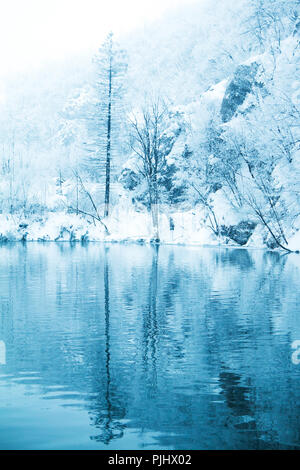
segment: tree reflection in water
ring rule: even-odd
[[[300,390],[300,369],[291,362],[291,343],[300,333],[298,309],[300,286],[299,270],[292,257],[259,251],[157,246],[136,246],[91,244],[86,246],[28,244],[2,247],[0,271],[0,338],[5,342],[7,361],[0,383],[0,395],[9,401],[7,390],[15,391],[21,383],[29,397],[42,398],[49,408],[60,415],[60,410],[67,408],[76,421],[76,411],[88,416],[88,431],[74,430],[76,444],[82,440],[87,448],[121,448],[130,433],[131,445],[137,449],[154,443],[158,448],[238,448],[293,448],[299,446]],[[0,435],[13,421],[16,428],[32,421],[22,399],[16,399],[6,421],[1,410]],[[47,436],[49,422],[40,419],[38,406],[35,410],[37,428]],[[14,417],[15,407],[23,413],[20,423]]]

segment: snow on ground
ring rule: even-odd
[[[101,223],[80,215],[63,213],[50,213],[44,217],[23,218],[16,215],[0,215],[0,241],[78,241],[142,241],[149,242],[153,237],[153,233],[151,215],[146,212],[136,212],[132,209],[128,211],[123,211],[117,206],[109,218],[103,219],[110,234],[105,234],[105,229]],[[174,224],[174,231],[170,231],[169,217],[165,214],[160,214],[159,226],[161,242],[179,244],[185,243],[200,244],[214,244],[218,242],[212,232],[202,224],[199,218],[199,212],[195,210],[189,212],[173,213],[172,217]]]
[[[133,208],[125,210],[117,206],[109,218],[103,220],[110,234],[105,233],[104,227],[100,222],[84,216],[62,212],[56,213],[52,212],[42,217],[33,216],[25,218],[17,215],[0,215],[0,242],[15,241],[40,241],[48,242],[52,241],[61,242],[99,241],[114,242],[142,242],[149,243],[154,237],[151,215],[147,212],[135,212]],[[197,207],[189,211],[175,212],[171,214],[161,213],[159,219],[159,234],[161,243],[169,244],[212,245],[225,244],[231,246],[241,246],[224,236],[217,237],[209,227],[202,208]],[[262,225],[257,225],[253,234],[245,246],[251,248],[265,248],[266,232]],[[300,250],[300,230],[290,237],[288,246],[292,250]],[[174,230],[170,230],[170,215],[173,221]],[[232,222],[238,223],[236,218]]]
[[[291,249],[293,251],[300,250],[300,231],[298,231],[290,238],[289,243],[289,249]]]

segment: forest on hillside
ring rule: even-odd
[[[300,0],[204,0],[166,13],[163,18],[129,34],[117,37],[111,32],[93,57],[70,57],[64,62],[6,80],[0,100],[0,241],[21,240],[56,240],[85,241],[92,240],[211,244],[224,243],[234,245],[278,248],[288,251],[300,250],[300,15]]]

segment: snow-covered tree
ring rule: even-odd
[[[176,171],[174,160],[170,158],[175,144],[183,130],[183,119],[180,113],[173,113],[162,100],[156,99],[149,104],[148,102],[138,113],[131,113],[129,118],[130,132],[130,146],[136,161],[134,165],[133,172],[129,176],[126,168],[127,175],[132,180],[134,174],[137,176],[132,189],[139,185],[145,189],[147,204],[151,213],[154,231],[154,239],[159,240],[159,229],[158,224],[159,204],[166,201],[166,195],[172,191],[172,185],[170,180]],[[123,180],[128,180],[123,171]],[[172,203],[171,198],[167,198],[167,203]]]
[[[119,138],[122,121],[123,104],[122,99],[124,91],[124,81],[127,68],[126,55],[124,51],[118,45],[115,41],[111,32],[107,37],[94,59],[97,76],[94,87],[95,93],[94,100],[86,117],[87,126],[89,130],[91,140],[88,143],[87,147],[90,153],[90,161],[93,165],[100,178],[105,174],[104,216],[109,216],[110,196],[110,192],[113,152],[121,151],[118,145],[121,147]]]

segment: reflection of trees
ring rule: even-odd
[[[157,383],[157,339],[158,332],[157,317],[157,302],[158,280],[158,267],[159,245],[157,244],[153,246],[153,254],[149,280],[149,288],[147,305],[143,315],[143,362],[144,372],[151,374],[147,381],[151,384],[152,391],[156,389]]]
[[[219,384],[221,388],[227,404],[229,408],[233,410],[233,415],[238,416],[243,416],[252,414],[250,406],[254,404],[250,401],[250,397],[249,395],[251,388],[246,386],[242,385],[242,377],[238,374],[227,369],[221,366],[221,369],[219,375]]]
[[[111,375],[112,362],[111,357],[110,317],[110,296],[109,273],[108,253],[109,249],[105,246],[104,257],[104,305],[105,327],[105,383],[104,404],[101,400],[102,390],[99,391],[100,399],[100,406],[96,417],[94,418],[93,423],[97,428],[101,429],[101,434],[91,437],[91,439],[107,444],[113,439],[122,437],[124,426],[117,420],[124,417],[125,411],[114,400],[114,386]]]
[[[223,395],[227,406],[231,412],[226,419],[225,426],[229,427],[236,430],[243,431],[243,435],[239,436],[246,441],[245,446],[251,448],[258,448],[259,444],[259,432],[257,428],[256,415],[255,387],[244,385],[242,375],[232,371],[221,365],[219,376],[219,385],[222,390],[221,394]]]
[[[120,248],[113,246],[96,248],[92,245],[82,248],[83,256],[75,256],[66,243],[63,248],[42,246],[23,263],[24,249],[18,248],[19,255],[9,267],[9,282],[3,286],[0,321],[0,334],[7,332],[9,355],[15,357],[8,369],[12,375],[21,368],[38,371],[45,397],[66,405],[71,394],[64,395],[64,391],[75,392],[84,402],[77,405],[89,410],[94,437],[101,449],[122,436],[125,427],[159,433],[158,444],[163,447],[179,445],[183,448],[229,448],[263,447],[299,442],[299,387],[295,387],[297,370],[290,360],[290,339],[286,337],[298,323],[291,313],[298,298],[296,272],[291,270],[287,256],[281,257],[276,253],[257,254],[250,251],[214,249],[185,258],[189,248],[169,247],[129,247],[122,247],[124,257],[120,258]],[[47,394],[54,386],[59,386],[56,395]],[[63,263],[56,263],[53,254],[58,254]],[[17,294],[22,291],[26,292],[22,299]]]
[[[222,267],[228,266],[233,267],[231,266],[236,266],[242,271],[247,271],[253,269],[254,265],[252,258],[250,254],[247,250],[243,249],[226,249],[216,253],[216,261],[221,263]]]

